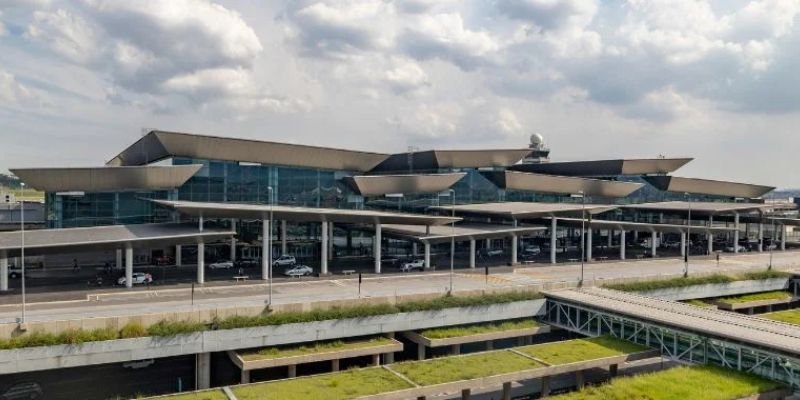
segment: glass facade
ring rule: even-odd
[[[45,199],[45,208],[47,225],[51,228],[64,228],[124,224],[131,224],[165,222],[170,221],[172,217],[169,211],[159,207],[154,207],[152,203],[143,199],[169,199],[170,191],[162,190],[163,191],[136,192],[76,193],[47,193]]]

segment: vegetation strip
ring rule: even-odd
[[[376,347],[396,343],[393,339],[382,337],[356,340],[339,340],[324,342],[317,342],[311,345],[300,345],[273,347],[266,348],[253,351],[247,351],[239,352],[240,357],[245,361],[270,360],[311,354],[328,353],[349,350]]]
[[[626,400],[630,399],[671,400],[697,399],[710,400],[734,400],[783,388],[782,384],[738,371],[711,366],[695,366],[691,367],[678,367],[663,371],[615,379],[611,383],[599,386],[587,387],[580,391],[553,397],[554,400]]]
[[[560,365],[589,360],[598,359],[640,352],[648,350],[648,348],[640,345],[621,340],[608,336],[596,337],[598,338],[580,339],[527,346],[516,348],[517,351],[543,361],[551,365]]]
[[[760,317],[768,319],[791,324],[800,325],[800,309],[794,309],[790,310],[782,311],[770,313],[760,315]]]
[[[436,311],[450,308],[477,307],[540,299],[542,295],[535,292],[520,291],[514,292],[461,297],[455,296],[444,296],[430,300],[405,302],[396,304],[361,305],[315,310],[304,312],[280,312],[255,316],[234,316],[221,320],[214,320],[206,323],[196,322],[163,320],[147,328],[138,323],[129,323],[120,330],[108,329],[85,330],[81,329],[69,329],[57,334],[38,331],[29,332],[9,339],[0,339],[0,350],[69,344],[74,345],[91,342],[152,336],[157,337],[165,337],[204,331],[269,326],[297,323],[315,322],[329,320],[362,318],[411,312],[428,311]]]
[[[670,279],[646,281],[603,285],[604,288],[628,292],[639,292],[663,289],[677,288],[711,284],[725,284],[740,281],[790,278],[793,274],[785,272],[770,270],[764,271],[750,272],[738,274],[717,274],[699,277],[684,277]]]
[[[499,350],[460,356],[438,358],[429,360],[401,362],[392,365],[392,369],[407,377],[422,386],[472,379],[514,372],[542,368],[546,366],[531,359],[518,355],[506,350]]]
[[[735,304],[753,302],[757,301],[778,300],[788,300],[793,297],[790,293],[783,291],[772,291],[770,292],[756,293],[739,296],[723,298],[716,301],[720,303]]]
[[[535,328],[540,325],[531,319],[526,320],[514,321],[496,322],[481,324],[449,327],[424,330],[419,334],[428,339],[442,339],[475,335],[507,331]]]

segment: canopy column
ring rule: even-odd
[[[653,231],[651,233],[651,257],[654,258],[657,256],[657,241],[658,237],[657,236],[657,232]]]
[[[430,243],[426,241],[425,243],[424,241],[424,265],[425,269],[429,269],[431,266],[431,247]]]
[[[320,272],[323,276],[328,274],[328,268],[329,240],[329,227],[330,223],[326,221],[321,221],[321,243],[320,268]],[[376,272],[379,272],[379,266],[376,265]]]
[[[593,248],[593,231],[591,227],[589,227],[586,231],[586,262],[591,262],[593,258],[592,252]]]
[[[707,236],[707,240],[708,254],[710,255],[714,252],[713,245],[714,240],[714,236],[711,230],[713,227],[713,215],[710,215],[709,218],[708,227],[709,225],[709,230]]]
[[[734,249],[734,253],[739,253],[739,239],[740,231],[739,233],[740,226],[740,222],[739,213],[735,213],[734,216],[734,235],[733,239],[734,243],[733,247]]]
[[[381,240],[382,242],[381,235],[382,235],[381,228],[381,222],[377,222],[375,225],[374,248],[374,252],[375,264],[374,266],[376,275],[381,273]]]
[[[328,239],[327,244],[328,242],[327,256],[328,260],[332,260],[333,258],[333,254],[334,232],[334,224],[331,220],[331,222],[328,222]]]
[[[550,256],[551,264],[556,264],[556,258],[557,236],[557,218],[553,217],[551,220],[550,237]]]
[[[784,251],[786,250],[786,243],[787,229],[786,225],[782,224],[780,230],[781,228],[781,250]]]
[[[681,256],[681,257],[685,257],[686,255],[686,249],[687,237],[685,232],[681,232],[680,240]]]
[[[182,246],[180,245],[176,245],[175,248],[175,264],[177,267],[182,266]]]
[[[8,266],[7,251],[0,251],[0,291],[8,291],[8,281],[9,277]]]
[[[283,255],[287,254],[287,222],[286,220],[282,220],[280,225],[280,229],[281,251],[281,255]]]
[[[758,226],[758,252],[763,252],[763,247],[764,227],[763,223],[759,223]]]
[[[235,263],[236,259],[236,245],[237,243],[235,234],[231,236],[230,243],[230,261]],[[231,230],[236,233],[236,222],[235,218],[230,220]]]
[[[262,240],[261,239],[262,246],[261,250],[262,258],[262,280],[267,280],[270,278],[269,274],[271,259],[271,242],[270,238],[271,228],[271,221],[265,218],[262,222],[262,234],[261,232]]]
[[[126,288],[131,288],[133,284],[133,249],[131,243],[125,243],[125,276],[126,278],[125,282]]]
[[[121,249],[116,249],[116,253],[115,266],[116,268],[121,270],[124,266],[123,265],[123,250]]]
[[[624,229],[620,231],[620,260],[625,260],[626,256],[626,232]]]
[[[475,239],[470,239],[469,242],[470,248],[469,262],[470,268],[474,269],[476,266],[476,243]]]
[[[511,235],[511,264],[514,265],[518,263],[518,241],[516,235]]]

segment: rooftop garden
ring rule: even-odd
[[[195,392],[166,396],[162,399],[169,400],[229,400],[222,390],[208,390],[210,391]]]
[[[429,339],[442,339],[475,335],[499,332],[535,328],[539,326],[534,320],[530,319],[525,320],[498,322],[450,327],[430,329],[421,331],[421,335]]]
[[[770,313],[760,315],[759,317],[786,323],[800,325],[800,309],[794,309],[790,310],[782,311]]]
[[[0,339],[0,350],[65,344],[76,345],[87,342],[144,337],[165,337],[204,331],[279,325],[341,319],[361,318],[410,312],[425,311],[433,311],[451,308],[468,307],[476,307],[538,299],[542,298],[542,294],[526,291],[521,291],[473,296],[444,296],[429,300],[404,302],[394,304],[358,305],[300,312],[283,312],[267,313],[256,316],[235,316],[220,320],[201,322],[163,320],[147,328],[137,323],[129,323],[119,330],[111,329],[86,330],[80,329],[69,329],[59,333],[48,333],[34,330],[8,339]]]
[[[640,352],[648,350],[648,348],[640,345],[618,339],[608,336],[596,337],[598,338],[580,339],[534,345],[517,348],[516,350],[523,353],[552,365],[557,365],[616,356]]]
[[[603,285],[604,288],[628,292],[637,292],[686,287],[710,284],[722,284],[740,281],[755,280],[762,280],[784,278],[789,278],[793,274],[785,272],[770,270],[750,272],[735,274],[718,274],[696,277],[681,277],[677,278],[656,280],[626,283]]]
[[[395,343],[392,339],[381,337],[350,340],[339,340],[323,342],[318,342],[308,345],[301,345],[272,347],[251,351],[238,352],[244,361],[249,361],[276,359],[303,355],[325,353],[382,346]]]
[[[734,304],[745,303],[757,301],[762,301],[773,300],[777,301],[784,300],[790,300],[793,296],[789,292],[783,291],[772,291],[770,292],[757,293],[731,297],[721,298],[717,301],[721,303]]]
[[[391,368],[422,386],[491,376],[520,371],[545,367],[545,365],[507,350],[499,350],[462,356],[446,357],[421,361],[411,361],[392,364]]]
[[[733,370],[710,366],[693,366],[691,367],[678,367],[658,372],[614,379],[611,383],[599,386],[587,387],[580,391],[553,397],[558,400],[626,400],[630,399],[671,400],[697,399],[710,400],[734,400],[782,388],[781,384],[758,377]]]

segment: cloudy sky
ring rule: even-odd
[[[693,156],[697,159],[678,174],[797,187],[795,154],[800,147],[800,0],[337,0],[208,1],[204,0],[0,0],[0,171],[13,167],[99,165],[152,128],[389,152],[431,148],[521,147],[535,131],[545,136],[555,160],[594,159],[616,157]]]

